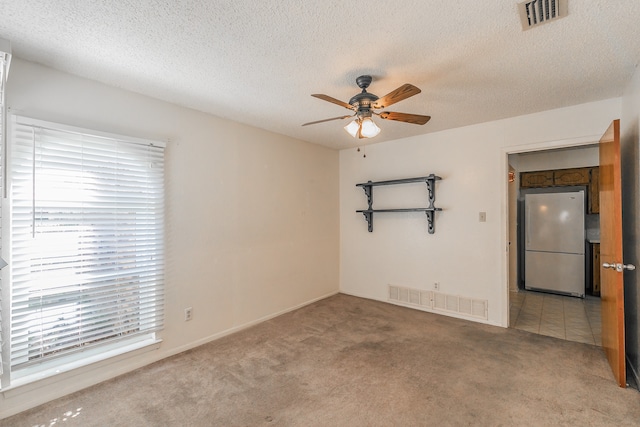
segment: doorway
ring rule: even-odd
[[[546,171],[596,167],[599,163],[598,144],[576,146],[508,154],[508,160],[510,179],[508,190],[509,206],[508,230],[509,238],[509,327],[543,335],[601,346],[601,332],[600,299],[597,292],[593,292],[591,275],[587,273],[585,283],[586,293],[584,298],[528,290],[524,290],[524,277],[519,273],[523,260],[517,259],[522,253],[518,240],[518,222],[523,222],[517,216],[517,207],[521,189],[520,176],[521,172]],[[591,243],[598,242],[599,230],[598,214],[592,214],[589,208],[586,221],[585,250],[586,263],[585,268],[587,272],[591,259]]]

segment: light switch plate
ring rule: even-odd
[[[486,222],[486,212],[479,212],[479,222]]]

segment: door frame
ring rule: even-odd
[[[503,227],[501,227],[501,242],[504,249],[501,259],[502,266],[501,270],[502,274],[502,305],[501,324],[504,328],[509,326],[509,314],[510,316],[509,303],[510,292],[509,285],[509,183],[507,178],[509,170],[509,155],[544,151],[548,150],[566,148],[578,148],[582,146],[595,145],[599,143],[602,135],[595,134],[581,137],[547,141],[535,143],[502,147],[501,152],[502,159],[501,164],[501,176],[505,178],[501,182],[502,204],[501,215]],[[518,250],[515,244],[512,250]]]

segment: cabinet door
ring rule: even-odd
[[[590,168],[577,168],[573,169],[569,169],[559,170],[554,171],[554,184],[560,186],[583,185],[589,184],[590,174]]]
[[[599,213],[599,167],[595,167],[591,169],[591,177],[589,191],[589,213],[595,214]]]
[[[549,187],[554,185],[554,180],[553,171],[537,171],[533,172],[522,172],[520,178],[520,186],[523,188],[530,188]]]

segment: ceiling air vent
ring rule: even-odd
[[[533,0],[524,2],[518,4],[519,12],[522,24],[523,30],[527,30],[567,15],[567,0]]]

